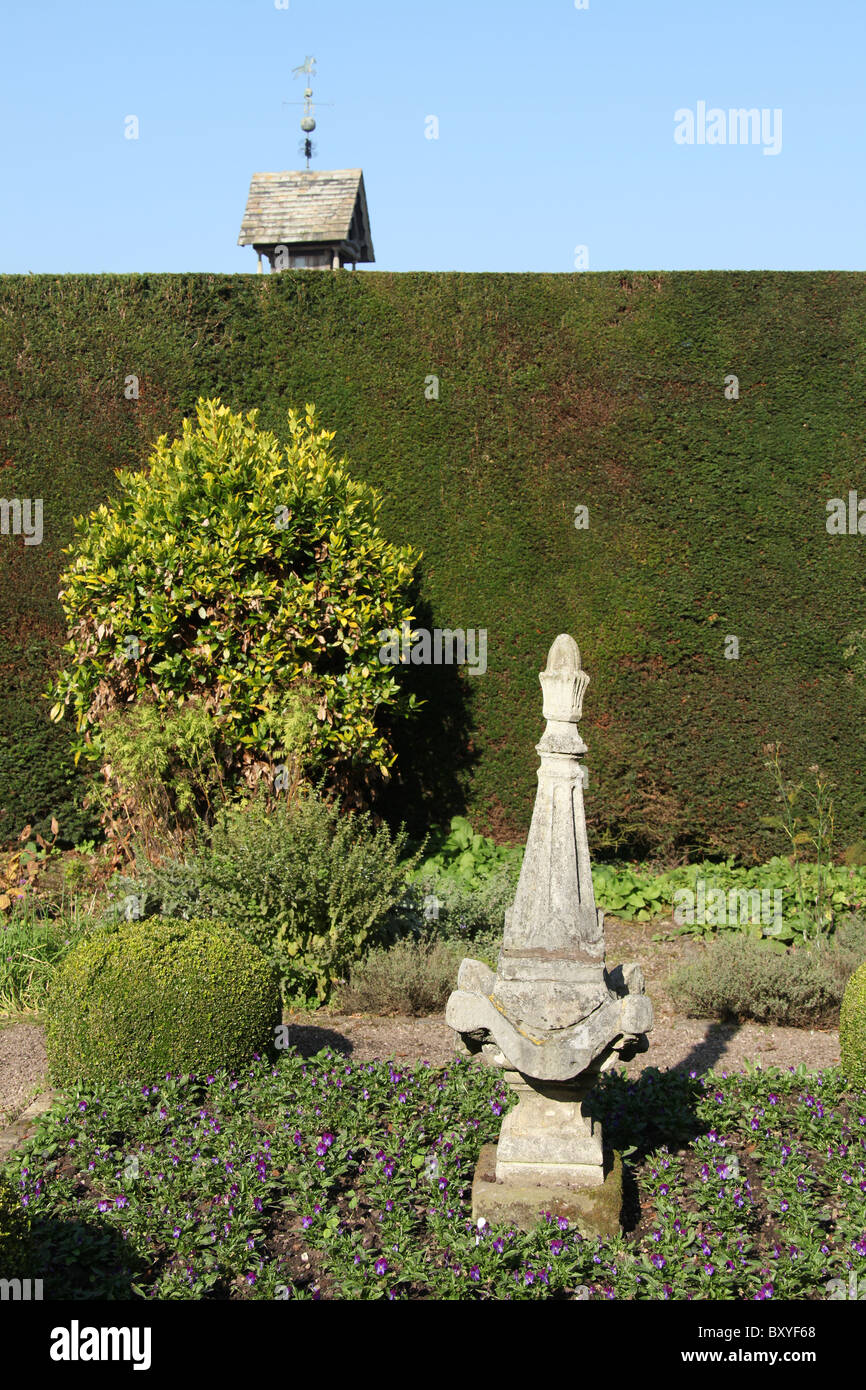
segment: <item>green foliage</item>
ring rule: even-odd
[[[180,708],[160,710],[152,703],[140,703],[111,710],[102,720],[102,738],[107,774],[107,786],[94,789],[93,798],[104,810],[112,826],[115,842],[125,842],[134,837],[146,856],[155,863],[166,851],[181,854],[200,840],[219,809],[235,799],[245,800],[252,793],[229,791],[230,777],[225,770],[231,758],[223,743],[217,721],[199,696],[193,696]],[[282,720],[283,756],[288,760],[276,785],[276,794],[294,795],[302,779],[301,767],[308,743],[311,709],[311,693],[301,689],[287,693]],[[268,784],[261,781],[254,785],[264,805],[274,804]],[[119,806],[119,819],[113,819],[112,809]]]
[[[373,948],[360,963],[352,966],[348,982],[340,988],[337,998],[338,1007],[345,1012],[367,1012],[379,1015],[423,1016],[442,1012],[449,996],[456,986],[456,976],[463,952],[454,944],[443,941],[425,942],[408,939],[399,941],[387,948]]]
[[[679,968],[665,984],[677,1010],[692,1017],[747,1020],[790,1027],[833,1026],[837,1021],[846,977],[853,960],[866,960],[866,949],[853,950],[839,945],[775,952],[763,941],[740,935],[725,937],[709,944],[699,958]]]
[[[40,917],[29,904],[0,920],[0,1014],[35,1013],[44,1009],[51,980],[57,967],[81,932],[77,923],[66,916],[55,919]]]
[[[736,866],[732,856],[723,862],[703,861],[656,873],[635,865],[593,862],[591,869],[595,896],[599,907],[623,920],[648,921],[669,915],[678,905],[677,893],[685,889],[697,896],[700,883],[707,898],[713,890],[725,893],[730,909],[718,924],[707,910],[703,920],[683,920],[678,929],[683,934],[711,938],[720,933],[741,931],[775,941],[779,948],[815,936],[814,904],[818,901],[826,930],[832,930],[833,914],[849,912],[866,904],[866,867],[859,865],[834,865],[825,858],[812,863],[799,859],[801,840],[794,859],[778,856],[759,866]],[[504,911],[512,903],[525,846],[497,847],[491,839],[476,834],[465,817],[453,817],[450,830],[433,829],[426,854],[411,878],[414,895],[406,898],[406,916],[416,930],[421,918],[429,924],[439,922],[439,933],[458,939],[470,939],[481,933],[502,932]],[[782,922],[741,920],[741,894],[780,892]]]
[[[832,853],[834,833],[834,812],[826,778],[815,764],[809,768],[815,782],[815,791],[808,793],[815,813],[800,817],[795,809],[803,789],[803,782],[795,783],[784,777],[780,760],[780,744],[766,746],[765,750],[770,756],[764,765],[772,775],[776,790],[776,800],[781,804],[781,815],[763,818],[766,825],[782,831],[789,842],[797,872],[797,928],[805,937],[815,939],[833,930],[833,894],[827,881]],[[808,900],[801,870],[800,849],[807,846],[815,853],[815,893]]]
[[[381,501],[374,489],[353,480],[329,450],[335,434],[318,428],[312,405],[303,418],[290,409],[287,446],[256,426],[257,410],[242,417],[217,400],[200,399],[177,440],[159,437],[145,471],[118,470],[118,499],[74,520],[76,533],[60,594],[69,629],[68,664],[56,680],[51,718],[59,721],[70,708],[75,721],[74,756],[105,764],[109,749],[102,729],[108,714],[134,701],[154,700],[159,710],[183,710],[193,696],[214,717],[227,782],[255,786],[258,778],[295,757],[299,742],[312,767],[329,768],[336,781],[356,790],[378,776],[387,781],[394,759],[389,722],[415,710],[414,696],[404,696],[392,668],[379,662],[380,631],[413,620],[405,598],[417,558],[411,547],[394,547],[376,524]],[[213,779],[216,738],[198,716],[174,723],[170,748],[185,773],[165,786],[171,812],[184,817],[200,803]],[[128,765],[137,785],[169,758],[163,726],[151,716],[142,755],[131,757],[139,729],[128,728],[123,765],[111,768],[116,779]],[[298,688],[308,696],[300,739]],[[121,788],[120,803],[135,801],[131,791]],[[155,811],[151,800],[142,808],[147,822]]]
[[[99,834],[98,821],[91,808],[85,806],[91,779],[83,769],[77,771],[69,746],[68,733],[50,722],[48,704],[39,698],[39,688],[56,662],[56,645],[35,639],[26,648],[18,642],[7,645],[0,635],[0,828],[0,844],[12,843],[26,824],[36,833],[46,834],[53,818],[60,824],[59,842],[66,848],[90,834]]]
[[[847,985],[841,1007],[839,1028],[840,1038],[840,1059],[842,1071],[856,1085],[866,1086],[866,960],[853,973]]]
[[[512,874],[516,883],[524,851],[523,846],[511,848],[499,846],[490,838],[474,832],[468,820],[461,816],[453,816],[447,831],[440,827],[433,827],[428,838],[428,853],[415,872],[416,880],[448,879],[469,891],[479,889],[491,875],[504,868]]]
[[[429,945],[441,942],[470,950],[473,956],[495,966],[502,941],[505,913],[514,900],[515,883],[512,871],[502,866],[498,871],[489,875],[477,890],[467,889],[460,879],[443,875],[413,880],[408,886],[402,900],[389,919],[389,933],[396,939],[412,938]]]
[[[31,1224],[28,1211],[21,1203],[21,1191],[13,1183],[10,1176],[0,1173],[0,1278],[10,1279],[31,1277],[33,1263],[30,1248],[30,1234]]]
[[[852,1087],[837,1067],[811,1075],[804,1066],[690,1076],[681,1069],[606,1072],[593,1092],[592,1109],[650,1220],[635,1221],[611,1239],[584,1238],[573,1224],[544,1213],[530,1233],[472,1220],[470,1179],[482,1145],[494,1142],[514,1097],[498,1072],[456,1059],[443,1069],[394,1060],[359,1064],[328,1049],[311,1058],[282,1052],[277,1063],[254,1061],[234,1083],[228,1075],[161,1082],[157,1093],[133,1084],[74,1091],[48,1113],[10,1165],[32,1209],[38,1270],[63,1271],[58,1290],[68,1299],[265,1300],[574,1301],[724,1301],[796,1303],[851,1296],[866,1277],[866,1249],[858,1161],[866,1090]],[[307,1261],[297,1259],[299,1218]],[[231,1184],[232,1215],[223,1206]]]
[[[665,912],[668,903],[672,901],[673,883],[671,874],[654,874],[622,865],[602,864],[591,864],[594,893],[597,904],[605,910],[625,920],[645,921]]]
[[[218,815],[210,842],[188,857],[159,867],[141,864],[134,875],[118,875],[113,885],[121,912],[131,910],[145,917],[155,912],[213,917],[233,925],[277,965],[286,1002],[325,1001],[332,987],[385,926],[389,911],[400,899],[417,856],[401,861],[407,839],[403,830],[393,834],[386,825],[375,827],[370,812],[341,813],[339,798],[330,803],[306,788],[292,802],[279,802],[270,812],[258,801],[242,806],[226,806]]]
[[[0,1014],[33,1014],[43,1012],[53,974],[69,950],[91,930],[99,915],[99,891],[85,892],[82,880],[89,877],[92,866],[79,859],[57,854],[41,835],[7,861],[7,886],[11,878],[17,879],[17,886],[4,893],[0,880],[0,967]],[[71,879],[79,879],[76,888]]]
[[[426,856],[409,876],[406,891],[390,922],[392,934],[400,938],[408,934],[430,946],[436,943],[463,945],[471,943],[473,955],[494,966],[501,946],[505,912],[512,905],[525,847],[497,847],[491,839],[475,833],[465,817],[454,816],[448,829],[434,827],[426,843]]]
[[[219,742],[215,721],[205,708],[200,697],[191,697],[182,707],[162,711],[152,703],[141,702],[111,710],[102,718],[102,744],[106,765],[112,771],[108,782],[120,788],[121,797],[109,795],[106,788],[100,789],[99,800],[109,815],[116,798],[131,832],[139,833],[145,853],[155,856],[159,846],[167,842],[182,852],[189,833],[195,834],[202,814],[213,813],[212,798],[220,797],[216,804],[226,804],[225,777],[219,756]]]
[[[866,679],[866,629],[853,630],[846,634],[845,640],[848,644],[843,650],[843,658],[849,666],[849,684],[853,678],[861,681]]]
[[[835,913],[854,911],[866,903],[866,867],[858,864],[834,865],[828,860],[826,838],[819,841],[824,857],[810,863],[799,858],[803,840],[798,840],[793,858],[775,856],[763,865],[737,867],[732,856],[723,861],[703,861],[656,873],[633,864],[593,863],[591,869],[596,902],[607,912],[623,920],[649,921],[669,915],[673,909],[685,919],[678,923],[679,933],[708,938],[731,932],[763,937],[781,951],[790,943],[815,939],[817,909],[827,934],[832,931]],[[455,816],[449,830],[433,828],[424,858],[411,877],[411,888],[402,905],[406,928],[454,940],[501,937],[505,910],[511,905],[526,847],[497,847],[492,840],[475,833],[465,817]],[[682,889],[698,897],[699,884],[708,900],[713,890],[726,895],[724,919],[716,923],[710,910],[690,921],[680,909]],[[756,904],[742,895],[769,892],[770,921],[742,915]],[[781,893],[781,923],[773,921],[776,891]]]
[[[744,931],[776,940],[782,946],[814,936],[811,916],[800,911],[800,893],[817,897],[819,872],[823,892],[836,913],[855,910],[866,904],[866,871],[860,866],[854,867],[795,862],[778,855],[764,864],[751,867],[735,866],[732,857],[723,862],[705,861],[654,874],[634,867],[603,864],[591,866],[597,904],[612,914],[627,920],[647,921],[670,913],[672,908],[684,913],[676,894],[686,889],[696,897],[702,882],[706,899],[714,889],[727,895],[729,907],[722,922],[715,924],[708,909],[703,922],[684,920],[678,929],[683,934],[712,937],[718,933]],[[771,912],[773,907],[772,893],[781,892],[782,920],[778,928],[773,921],[752,923],[740,920],[740,895],[754,891],[770,893]],[[738,895],[735,904],[730,893]]]
[[[11,833],[54,812],[65,831],[68,793],[22,714],[46,683],[48,654],[23,688],[15,679],[34,642],[60,646],[66,637],[57,581],[75,513],[118,498],[117,468],[138,469],[160,435],[176,436],[199,395],[219,396],[236,411],[258,404],[263,429],[282,430],[287,405],[314,400],[352,462],[353,475],[382,490],[382,535],[424,551],[423,591],[434,626],[487,628],[490,651],[486,676],[454,679],[466,696],[475,764],[426,819],[440,822],[459,810],[503,843],[525,835],[536,786],[534,745],[542,729],[538,675],[556,633],[573,632],[592,678],[582,730],[589,746],[587,806],[592,847],[625,860],[735,857],[754,864],[777,852],[776,835],[760,822],[765,800],[760,744],[784,735],[794,767],[818,763],[833,780],[838,837],[846,845],[863,836],[861,732],[866,714],[866,681],[844,655],[862,603],[862,552],[855,538],[826,534],[827,498],[845,495],[864,457],[860,402],[866,397],[866,283],[859,273],[687,272],[680,273],[312,275],[289,271],[279,275],[4,276],[0,285],[0,398],[5,496],[45,496],[45,543],[25,549],[19,537],[4,537],[0,549],[0,747],[21,762],[2,775],[0,806],[10,808]],[[412,668],[425,708],[413,733],[415,753],[434,742],[442,709],[430,699],[439,671]],[[424,400],[423,376],[447,361],[440,401]],[[125,399],[120,364],[136,364],[141,397]],[[740,400],[726,401],[721,383],[733,362],[740,380]],[[577,533],[569,520],[576,502],[589,506],[591,528]],[[724,659],[727,632],[740,633],[739,660]],[[395,819],[407,819],[417,802],[394,804]]]
[[[53,1082],[64,1087],[74,1082],[95,1085],[126,1079],[154,1082],[171,1073],[204,1074],[222,1069],[238,1071],[257,1053],[267,1054],[281,1013],[277,974],[262,953],[229,926],[213,920],[159,919],[107,925],[71,950],[55,976],[50,994],[46,1043]]]

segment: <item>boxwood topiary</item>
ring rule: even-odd
[[[261,951],[234,929],[214,920],[154,918],[107,925],[74,947],[61,966],[51,986],[46,1042],[52,1079],[60,1086],[74,1082],[90,1085],[130,1079],[154,1081],[168,1073],[209,1073],[219,1069],[238,1070],[257,1052],[267,1053],[280,1019],[279,975]]]
[[[26,1208],[21,1205],[20,1194],[10,1178],[0,1174],[0,1278],[25,1278],[30,1276],[31,1258],[28,1244],[30,1232],[30,1219]]]
[[[846,987],[840,1011],[840,1058],[842,1071],[855,1085],[866,1086],[866,963],[863,963],[852,975]]]

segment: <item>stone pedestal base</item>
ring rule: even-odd
[[[507,1115],[502,1123],[497,1149],[496,1179],[506,1183],[576,1187],[600,1187],[605,1180],[601,1126],[584,1109],[584,1101],[598,1078],[590,1071],[571,1083],[542,1082],[509,1069],[504,1072],[505,1081],[518,1097],[518,1103]]]
[[[497,1181],[497,1144],[488,1144],[482,1148],[475,1171],[472,1190],[472,1216],[474,1221],[483,1218],[492,1224],[503,1224],[528,1232],[543,1223],[548,1211],[554,1218],[563,1217],[584,1236],[612,1237],[620,1231],[622,1204],[622,1164],[619,1154],[614,1153],[604,1165],[603,1180],[598,1186],[580,1188],[562,1184]]]

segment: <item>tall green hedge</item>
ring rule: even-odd
[[[791,774],[819,762],[836,782],[837,831],[845,842],[859,837],[862,817],[864,685],[844,656],[849,631],[862,627],[865,535],[828,535],[826,501],[866,487],[866,275],[854,274],[723,273],[524,275],[285,272],[271,277],[213,275],[0,277],[0,496],[44,498],[44,542],[25,548],[22,537],[0,536],[0,834],[45,817],[71,818],[60,729],[49,731],[28,651],[37,640],[47,652],[64,638],[55,586],[73,517],[113,495],[115,468],[139,466],[159,433],[176,434],[199,394],[217,394],[236,411],[260,406],[260,425],[282,432],[288,407],[313,400],[355,475],[386,494],[381,520],[388,538],[423,550],[421,595],[432,627],[488,630],[488,671],[483,677],[418,667],[408,673],[415,689],[431,696],[427,739],[438,784],[395,787],[392,810],[446,816],[465,807],[479,827],[503,839],[524,837],[535,788],[535,743],[543,728],[537,673],[557,632],[574,634],[591,677],[582,730],[589,746],[587,811],[596,848],[706,852],[723,847],[750,858],[781,848],[760,825],[771,805],[760,745],[780,739]],[[407,771],[424,750],[417,730],[402,759]],[[739,378],[739,400],[725,399],[724,378]],[[124,380],[139,377],[139,399],[125,399]],[[739,659],[725,659],[726,636],[739,638]],[[589,508],[589,529],[573,525],[578,504]]]

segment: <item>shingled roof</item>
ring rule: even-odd
[[[360,262],[373,262],[374,258],[362,172],[358,169],[323,171],[288,171],[253,174],[238,244],[260,246],[346,243],[357,248],[358,254],[353,258]],[[354,236],[352,232],[353,217],[355,222]]]

